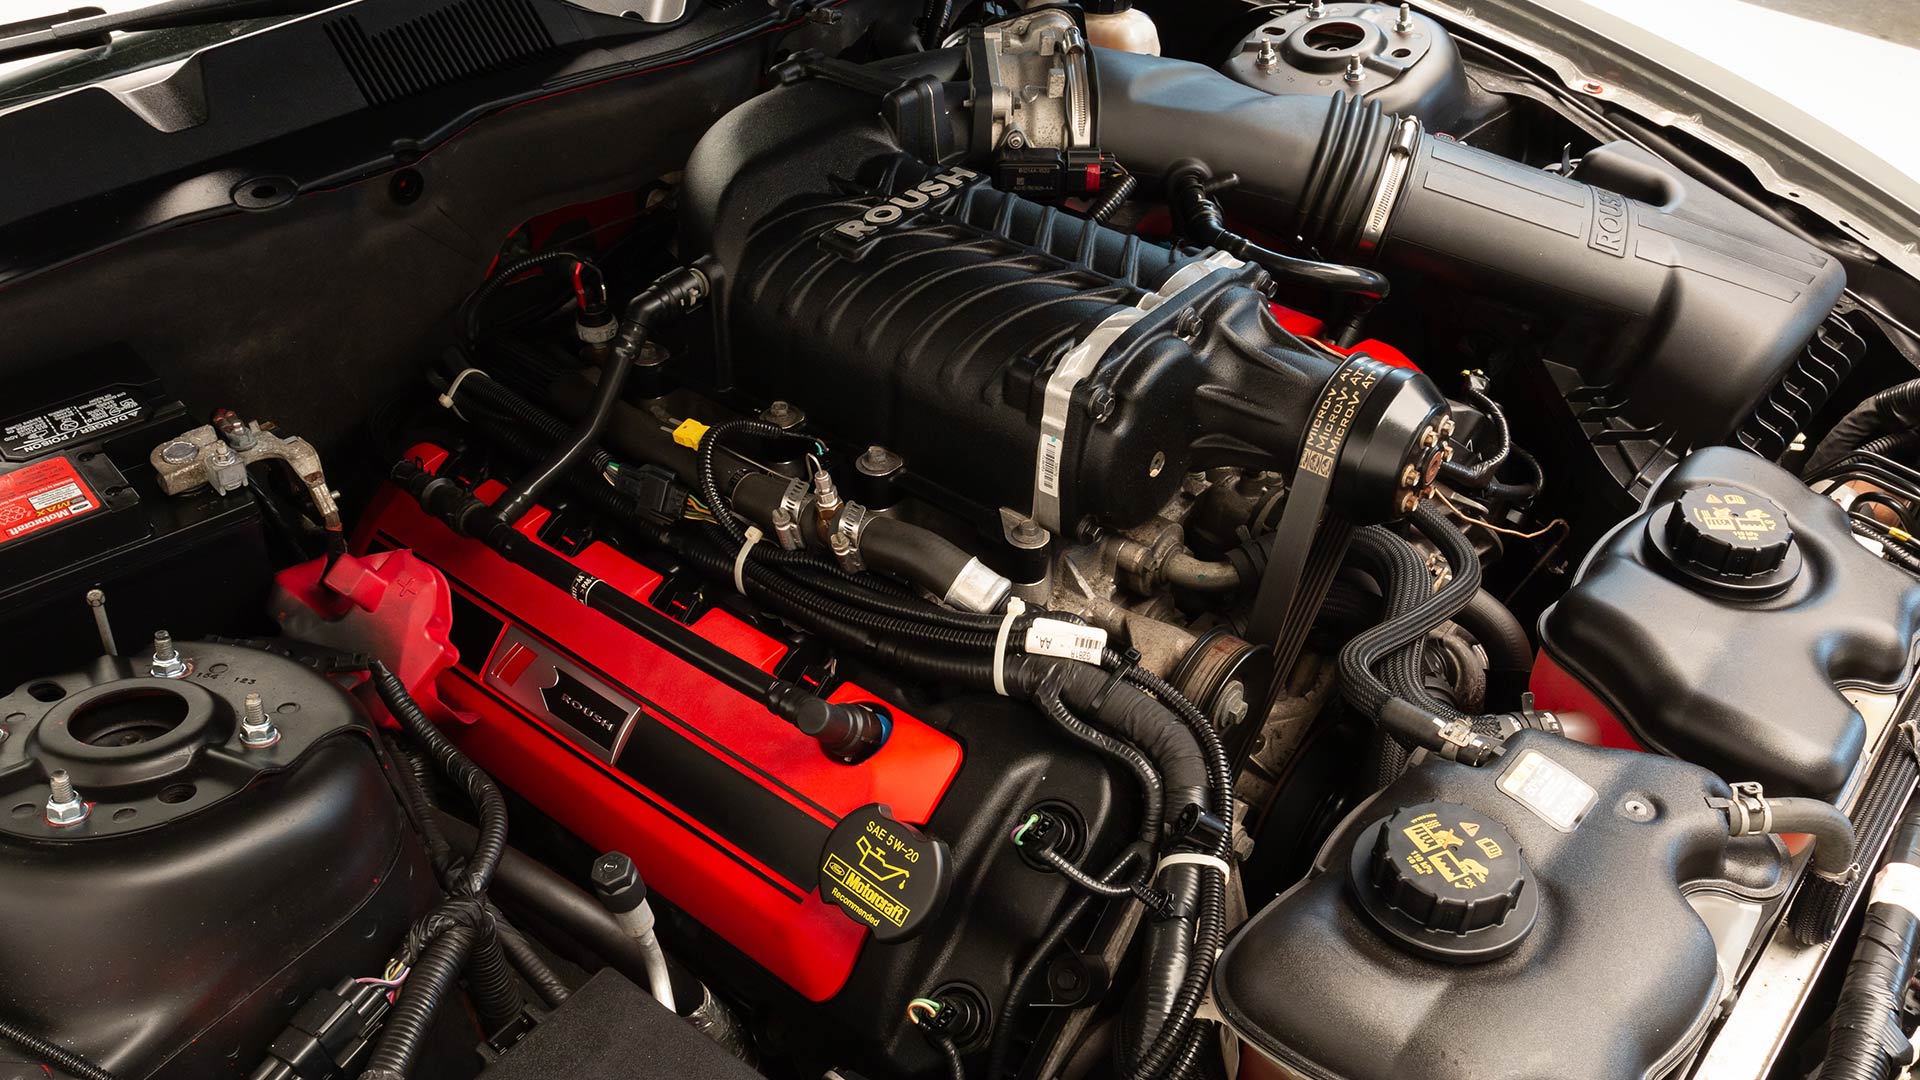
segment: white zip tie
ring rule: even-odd
[[[744,585],[744,571],[751,548],[763,539],[764,535],[757,526],[749,526],[745,532],[745,540],[736,557],[733,568],[733,580],[737,590],[744,598],[747,594]]]
[[[1196,865],[1213,868],[1219,871],[1225,880],[1231,880],[1232,866],[1220,857],[1198,852],[1174,852],[1163,856],[1155,866],[1153,880],[1157,880],[1161,872],[1169,866],[1182,865]]]
[[[992,673],[994,690],[1002,696],[1008,696],[1005,684],[1005,668],[1011,628],[1014,622],[1025,610],[1025,603],[1018,597],[1012,597],[1008,600],[1005,614],[998,629],[995,642]]]
[[[451,410],[464,421],[467,420],[458,408],[455,402],[461,383],[470,375],[477,374],[487,378],[491,377],[488,373],[478,368],[468,367],[459,372],[451,382],[446,392],[438,396],[438,401],[442,406]]]

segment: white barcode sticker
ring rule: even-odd
[[[1107,643],[1107,633],[1103,629],[1075,624],[1061,620],[1038,618],[1031,623],[1026,632],[1024,651],[1029,654],[1055,657],[1097,664]]]
[[[1049,434],[1042,434],[1041,439],[1037,481],[1039,489],[1045,495],[1054,496],[1059,493],[1059,476],[1062,441],[1059,437]]]

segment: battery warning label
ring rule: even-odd
[[[25,466],[0,476],[0,543],[11,541],[96,510],[101,504],[67,458],[57,457]]]
[[[110,391],[67,403],[50,411],[17,418],[0,427],[0,448],[14,456],[27,456],[139,420],[145,413],[145,405],[126,391]]]

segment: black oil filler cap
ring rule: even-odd
[[[1665,537],[1670,555],[1687,570],[1729,583],[1745,582],[1771,575],[1783,568],[1793,547],[1793,535],[1786,516],[1776,504],[1761,495],[1727,485],[1711,485],[1690,489],[1676,501],[1666,520]]]
[[[1532,927],[1538,912],[1538,889],[1518,844],[1497,820],[1461,803],[1435,802],[1402,807],[1371,825],[1354,846],[1351,866],[1353,887],[1363,909],[1381,929],[1415,951],[1435,959],[1464,963],[1492,959],[1512,951]]]
[[[857,922],[869,926],[876,941],[897,941],[912,937],[941,909],[951,888],[952,864],[949,845],[897,820],[888,806],[870,804],[844,817],[831,832],[822,852],[818,885],[822,898],[835,905]]]

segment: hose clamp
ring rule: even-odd
[[[1406,181],[1420,136],[1420,125],[1414,118],[1402,118],[1396,126],[1387,149],[1387,156],[1382,166],[1356,241],[1357,250],[1364,254],[1373,252],[1379,245]]]
[[[1708,805],[1727,812],[1729,824],[1729,835],[1735,837],[1759,834],[1771,834],[1773,830],[1773,810],[1759,782],[1748,781],[1731,784],[1732,799],[1709,799]]]
[[[779,523],[777,514],[775,531],[783,550],[798,550],[806,545],[799,523],[807,519],[803,509],[810,490],[806,480],[794,479],[788,482],[777,503],[776,512],[783,512],[789,525],[783,527]]]
[[[860,541],[871,517],[869,510],[858,503],[846,502],[834,519],[832,532],[829,537],[829,547],[842,569],[850,573],[862,572],[866,566],[860,547]]]

